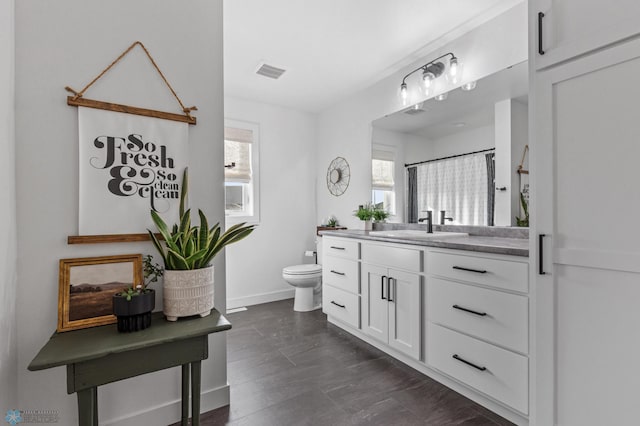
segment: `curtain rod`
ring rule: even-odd
[[[418,162],[406,164],[406,162],[404,166],[409,167],[422,164],[438,161],[454,158],[469,155],[481,153],[495,150],[495,148],[488,148],[490,149],[486,149],[472,152],[445,157]]]

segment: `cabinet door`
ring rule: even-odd
[[[389,317],[388,312],[388,277],[387,268],[366,264],[362,264],[362,301],[364,309],[362,311],[363,317],[361,321],[363,331],[369,335],[385,343],[388,343],[388,321]]]
[[[530,34],[531,45],[530,56],[535,64],[535,69],[545,68],[560,62],[611,44],[620,40],[631,37],[640,33],[640,0],[617,0],[610,2],[599,0],[530,0],[529,4]],[[539,35],[539,19],[541,19],[542,31]],[[545,54],[539,53],[540,47]],[[540,17],[540,12],[545,15]]]
[[[591,424],[638,424],[637,391],[640,387],[640,341],[637,337],[640,314],[637,304],[640,297],[640,251],[637,214],[640,210],[640,191],[635,187],[640,155],[640,85],[634,83],[640,74],[640,40],[634,40],[536,74],[534,82],[534,144],[532,150],[533,235],[544,250],[544,259],[537,250],[531,250],[531,257],[536,270],[532,277],[535,306],[535,352],[532,424],[586,425]]]
[[[421,279],[419,275],[404,272],[395,270],[389,270],[389,275],[391,278],[389,296],[389,345],[394,348],[416,359],[420,359],[420,353],[421,317],[421,306],[420,302],[422,297],[421,286]]]

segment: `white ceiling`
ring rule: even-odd
[[[312,112],[318,112],[395,72],[428,53],[438,41],[451,39],[492,18],[523,0],[266,0],[224,0],[224,64],[225,94],[251,100]],[[262,62],[287,70],[280,79],[275,80],[256,75],[255,71]]]

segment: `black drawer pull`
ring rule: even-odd
[[[467,312],[473,314],[480,316],[487,316],[487,313],[485,312],[480,312],[465,308],[458,305],[452,305],[452,308]]]
[[[546,273],[544,269],[544,261],[543,248],[544,238],[547,234],[539,234],[538,238],[539,238],[538,244],[539,250],[539,272],[538,270],[539,275],[546,275]]]
[[[339,307],[344,309],[345,307],[345,305],[342,305],[332,300],[331,303],[332,304],[333,304]]]
[[[481,273],[483,274],[488,272],[485,270],[480,270],[468,268],[458,266],[454,266],[451,268],[458,270],[466,271],[470,272]]]
[[[345,250],[345,248],[343,247],[334,246],[330,246],[331,249],[341,250]]]
[[[330,270],[330,272],[341,276],[345,276],[346,274],[342,272],[339,272],[334,270]]]
[[[545,15],[543,12],[539,12],[538,15],[538,52],[541,56],[545,54],[545,52],[543,48],[543,19]]]
[[[468,365],[481,371],[486,371],[487,369],[485,366],[481,367],[464,359],[460,357],[456,354],[455,353],[452,357],[457,360]]]

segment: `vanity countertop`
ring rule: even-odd
[[[528,257],[529,253],[529,239],[525,238],[514,238],[490,236],[482,236],[474,235],[439,238],[432,238],[427,240],[408,237],[390,237],[375,235],[370,235],[369,231],[359,230],[331,230],[327,231],[320,231],[320,235],[325,236],[329,236],[361,239],[393,243],[398,243],[432,247],[436,247],[471,251]]]

